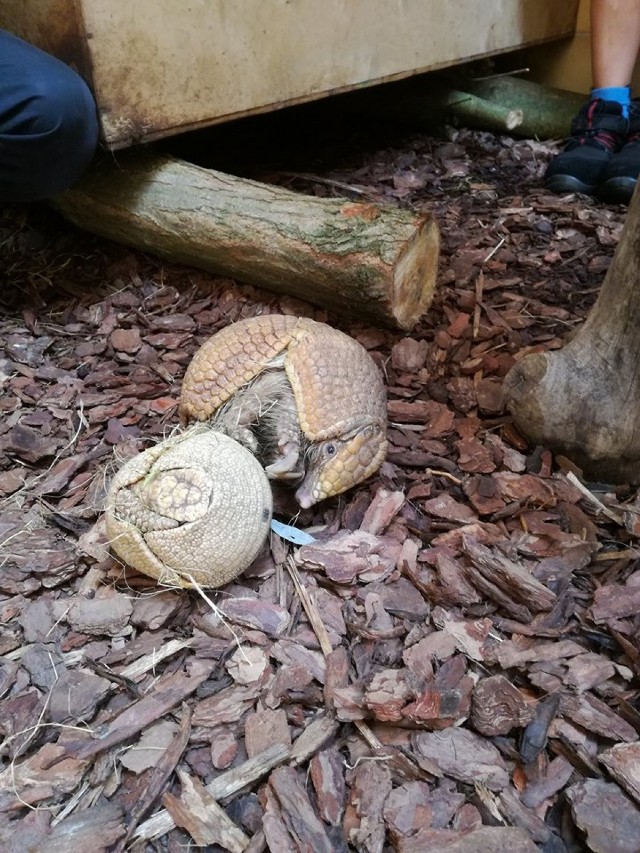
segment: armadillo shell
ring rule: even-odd
[[[210,419],[217,409],[280,357],[294,392],[300,428],[309,441],[319,441],[340,435],[349,430],[354,421],[367,417],[381,425],[386,423],[386,406],[384,385],[376,364],[361,344],[341,331],[309,319],[280,315],[262,315],[241,320],[222,329],[204,343],[189,364],[182,385],[179,409],[183,423]]]
[[[112,549],[125,563],[167,585],[187,587],[192,586],[191,579],[203,587],[219,587],[234,579],[248,567],[263,546],[269,531],[272,511],[272,496],[269,482],[261,466],[251,453],[232,439],[220,433],[201,429],[187,432],[148,449],[125,464],[115,476],[108,494],[106,512],[107,531]]]

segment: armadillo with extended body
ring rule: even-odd
[[[182,422],[205,421],[249,447],[263,464],[269,477],[297,483],[296,499],[303,508],[349,489],[378,470],[386,453],[386,397],[380,371],[363,346],[344,333],[311,319],[282,315],[265,315],[245,319],[226,327],[204,343],[189,365],[183,383],[179,409]]]

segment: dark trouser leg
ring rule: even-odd
[[[86,84],[72,69],[55,58],[0,29],[0,203],[32,201],[51,197],[72,185],[91,161],[98,140],[98,126],[95,103]]]

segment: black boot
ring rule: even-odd
[[[628,134],[621,149],[611,157],[603,176],[603,182],[598,192],[601,198],[609,202],[628,204],[632,196],[638,178],[640,174],[640,104],[634,100],[629,107],[629,125]]]
[[[544,182],[547,188],[555,193],[578,192],[592,195],[601,184],[612,157],[622,146],[628,130],[629,121],[622,116],[622,106],[618,102],[593,99],[584,105],[572,123],[571,128],[571,137],[563,151],[552,160],[547,169]]]

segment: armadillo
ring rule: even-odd
[[[385,388],[378,367],[362,345],[344,333],[311,319],[280,315],[264,315],[245,319],[224,328],[203,344],[186,369],[178,410],[183,424],[202,420],[247,446],[260,459],[269,478],[296,483],[296,499],[303,509],[352,487],[373,474],[382,463],[387,449]]]
[[[272,509],[271,485],[259,461],[243,446],[225,435],[200,426],[156,444],[128,461],[115,475],[108,493],[105,516],[107,533],[112,547],[122,560],[138,570],[171,586],[190,587],[193,581],[205,587],[217,587],[227,583],[247,568],[261,548],[269,532]]]

